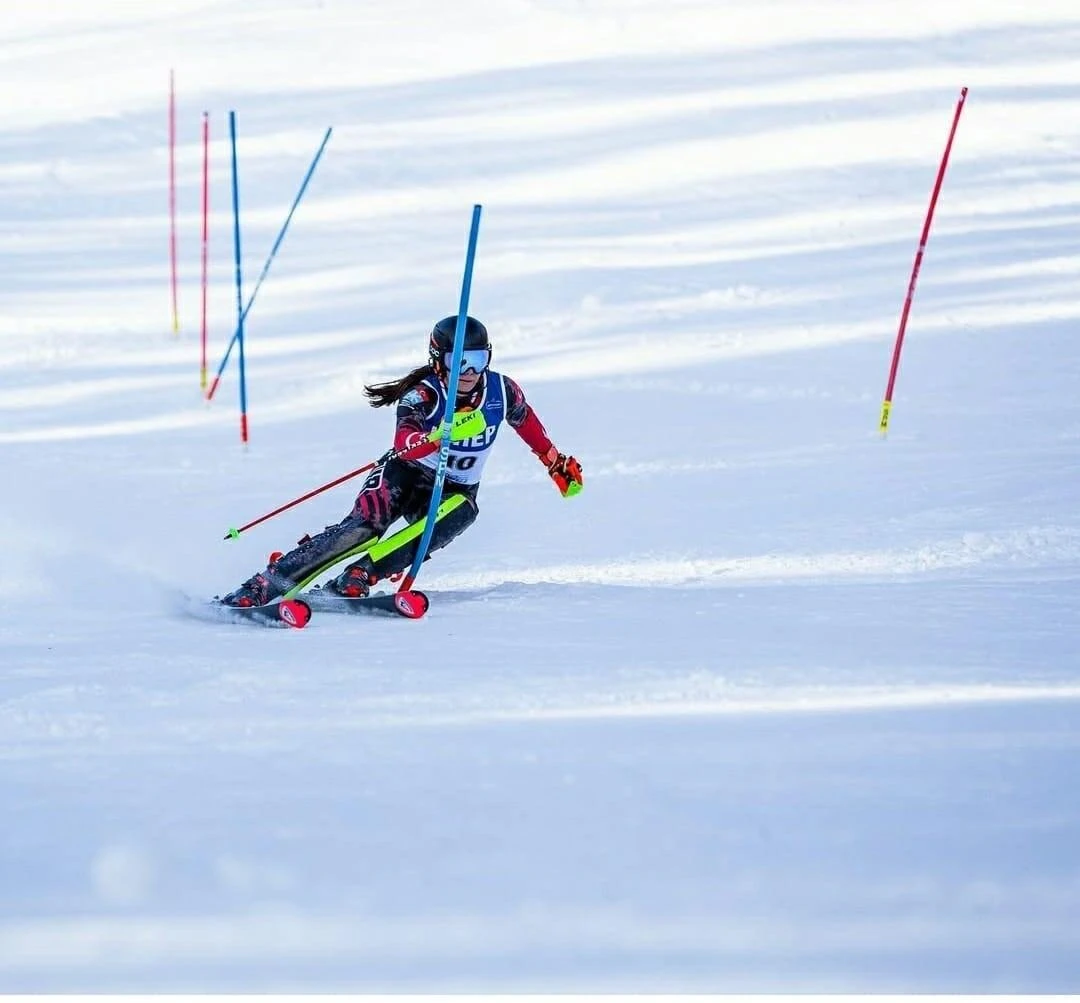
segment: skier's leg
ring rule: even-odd
[[[377,539],[399,515],[401,490],[400,465],[390,461],[379,466],[367,478],[348,516],[314,536],[305,536],[292,551],[280,557],[223,599],[225,604],[244,606],[261,605],[283,595],[296,585],[309,580],[334,564],[344,555],[370,540]]]
[[[415,558],[426,523],[425,516],[420,516],[409,526],[378,542],[330,583],[328,587],[339,594],[351,597],[364,597],[377,581],[392,576],[410,567]],[[450,495],[439,507],[434,530],[426,559],[435,551],[447,545],[474,522],[478,513],[478,506],[471,494],[460,493]]]

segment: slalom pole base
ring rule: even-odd
[[[305,601],[297,599],[284,599],[277,606],[277,618],[290,627],[298,629],[304,628],[310,620],[312,612],[310,606]]]
[[[430,605],[427,595],[419,591],[407,589],[393,594],[393,604],[395,612],[404,617],[412,619],[418,619],[424,616],[428,610]]]

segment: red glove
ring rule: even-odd
[[[571,497],[579,493],[583,487],[583,475],[581,465],[574,457],[559,452],[553,445],[548,451],[539,457],[547,468],[549,475],[555,483],[564,497]]]

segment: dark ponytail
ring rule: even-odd
[[[412,370],[411,372],[395,381],[364,386],[364,391],[372,407],[391,406],[426,378],[434,374],[434,369],[431,364],[426,364]]]

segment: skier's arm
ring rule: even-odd
[[[439,447],[438,442],[431,442],[427,439],[431,424],[429,414],[435,402],[434,396],[430,390],[421,384],[402,397],[397,404],[394,451],[410,450],[408,460],[419,459],[437,451]]]
[[[506,418],[508,423],[534,452],[547,469],[549,474],[565,497],[578,493],[583,485],[582,465],[573,457],[559,452],[552,442],[521,389],[511,378],[505,377],[507,393],[507,405]]]
[[[554,447],[542,424],[517,383],[508,377],[504,377],[507,393],[507,402],[506,419],[509,424],[536,455],[541,459]]]

